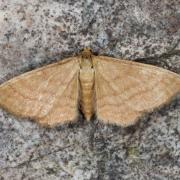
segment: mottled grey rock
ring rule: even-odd
[[[0,83],[4,82],[14,76],[52,62],[77,54],[83,47],[88,46],[92,48],[94,52],[105,55],[138,61],[155,65],[166,68],[180,74],[180,4],[178,0],[165,1],[143,0],[134,1],[130,0],[123,0],[119,1],[113,0],[107,1],[99,0],[95,1],[91,0],[84,1],[80,0],[63,1],[57,0],[33,0],[29,1],[19,0],[12,0],[6,1],[0,0]],[[149,180],[156,179],[160,180],[169,179],[180,179],[180,98],[177,97],[174,101],[159,110],[153,112],[145,117],[135,126],[128,128],[122,128],[109,125],[105,125],[96,120],[89,123],[80,121],[74,125],[68,125],[62,126],[52,129],[43,128],[32,122],[14,117],[1,109],[0,113],[0,179],[10,180],[29,179],[57,180],[61,179],[86,180],[93,180],[97,179],[110,180],[128,179],[133,180],[138,179],[145,179]]]

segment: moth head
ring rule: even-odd
[[[81,51],[80,55],[81,59],[80,57],[80,67],[83,68],[92,68],[93,66],[92,60],[92,56],[93,54],[91,49],[89,48],[85,48]]]
[[[82,58],[91,58],[92,54],[92,50],[89,48],[84,48],[81,53]]]

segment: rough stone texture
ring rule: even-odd
[[[95,1],[91,0],[71,0],[67,1],[53,0],[0,0],[0,83],[1,83],[17,75],[41,66],[78,53],[84,46],[88,46],[92,48],[94,52],[101,54],[133,60],[156,65],[180,73],[180,5],[179,0],[164,1],[146,0],[111,0],[107,1],[99,0]],[[102,124],[96,120],[90,123],[80,121],[74,125],[61,126],[53,129],[45,129],[30,121],[21,121],[4,111],[0,109],[0,179],[5,180],[33,179],[54,180],[64,179],[83,180],[112,180],[127,179],[134,180],[145,179],[149,180],[180,179],[180,98],[177,98],[168,105],[146,116],[136,125],[132,127],[124,129],[119,127]]]

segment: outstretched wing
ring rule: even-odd
[[[95,71],[95,80],[97,111],[97,117],[104,122],[125,126],[133,125],[138,119],[141,116],[146,112],[152,111],[153,109],[162,105],[168,102],[175,95],[180,92],[180,76],[174,73],[164,69],[149,65],[112,58],[108,57],[98,56],[94,57]]]
[[[0,106],[15,115],[23,117],[28,117],[33,119],[37,121],[37,122],[46,126],[53,126],[67,122],[74,121],[78,113],[77,109],[78,95],[78,71],[79,67],[77,58],[73,57],[41,68],[32,71],[21,75],[10,80],[0,86]]]

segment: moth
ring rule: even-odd
[[[150,65],[103,56],[94,56],[90,49],[86,48],[77,56],[68,58],[53,64],[51,64],[16,77],[0,85],[0,106],[13,114],[17,116],[34,119],[37,122],[43,125],[52,127],[57,125],[76,121],[80,110],[87,121],[91,120],[93,115],[96,115],[98,119],[106,123],[115,124],[124,127],[132,125],[136,123],[140,116],[168,102],[176,95],[180,92],[180,76],[170,71]]]

